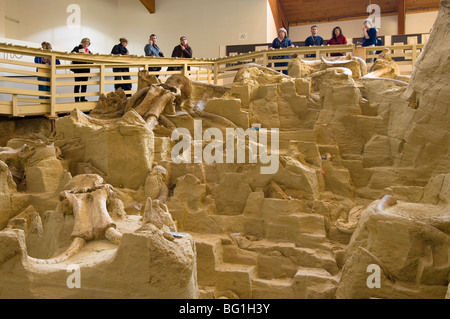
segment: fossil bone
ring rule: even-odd
[[[57,264],[65,261],[79,252],[84,246],[88,242],[92,240],[106,239],[116,244],[120,244],[122,234],[116,230],[116,226],[114,222],[111,218],[107,209],[108,197],[113,196],[112,187],[104,183],[103,179],[97,175],[78,175],[69,182],[65,187],[65,191],[60,195],[61,205],[61,209],[65,215],[73,214],[75,221],[74,227],[71,236],[73,240],[69,248],[61,255],[47,260],[43,259],[30,258],[30,261],[40,264]]]

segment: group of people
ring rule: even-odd
[[[185,58],[193,58],[193,50],[189,44],[187,37],[183,36],[180,39],[180,44],[173,48],[172,57]],[[150,37],[149,42],[144,48],[145,56],[164,57],[164,55],[157,43],[158,39],[156,35],[152,34]],[[127,38],[120,38],[119,43],[112,48],[111,54],[116,55],[130,55],[128,48],[127,50],[128,42]],[[93,54],[89,49],[91,42],[89,38],[84,38],[79,45],[74,48],[71,52],[73,53],[86,54]],[[87,85],[81,83],[86,82],[90,79],[84,75],[80,77],[75,77],[75,82],[80,83],[74,86],[74,94],[82,94],[87,92]],[[114,77],[115,81],[127,81],[132,79],[129,75],[123,75],[123,73],[129,73],[129,68],[113,68],[113,72],[119,74]],[[115,89],[121,88],[125,91],[129,91],[133,88],[131,83],[122,82],[122,83],[115,83]],[[90,68],[74,68],[70,70],[77,74],[90,74]],[[51,60],[40,57],[35,57],[35,63],[39,64],[51,65]],[[47,42],[42,42],[42,50],[52,50],[51,44]],[[43,91],[50,92],[50,86],[46,85],[39,85],[39,91]],[[88,100],[83,96],[75,96],[75,102],[87,102]],[[149,67],[149,72],[157,72],[162,69],[159,67]],[[170,67],[168,71],[178,71],[182,69],[181,67]],[[86,62],[73,61],[72,64],[76,65],[87,64]],[[43,78],[39,77],[38,81],[50,82],[49,78]],[[59,59],[55,63],[60,64]],[[44,99],[49,97],[40,97]]]
[[[373,27],[371,20],[364,20],[363,35],[364,40],[362,46],[366,47],[380,45],[378,37],[378,30]],[[131,80],[131,76],[122,73],[129,73],[129,68],[113,68],[113,73],[118,73],[115,77],[115,81],[122,81],[115,84],[115,89],[121,88],[125,91],[130,91],[133,84],[125,82]],[[185,58],[193,58],[193,51],[188,42],[187,37],[181,36],[179,45],[172,50],[172,57]],[[288,33],[285,28],[281,28],[278,32],[278,37],[274,39],[270,49],[276,49],[294,47],[293,43],[288,37]],[[145,56],[160,57],[165,57],[157,43],[159,38],[154,34],[149,37],[149,42],[144,48]],[[347,44],[347,40],[343,33],[341,27],[337,26],[332,31],[332,37],[327,41],[326,45],[343,45]],[[318,35],[319,30],[316,24],[311,27],[311,35],[305,41],[305,46],[320,46],[324,45],[324,39]],[[127,48],[128,40],[125,38],[120,38],[119,43],[113,47],[111,54],[116,55],[131,55]],[[74,86],[74,93],[80,95],[87,92],[87,84],[80,84],[89,80],[87,76],[75,77],[75,82],[80,83]],[[89,48],[91,42],[89,38],[84,38],[79,45],[74,48],[71,53],[92,54]],[[89,74],[91,69],[85,68],[73,68],[71,71],[78,74]],[[46,58],[36,57],[34,63],[50,65],[51,61]],[[42,42],[42,49],[47,50],[52,50],[51,44],[47,42]],[[50,92],[50,86],[46,85],[39,85],[39,90],[42,91]],[[88,102],[85,97],[75,96],[75,102]],[[161,71],[161,67],[149,67],[149,72],[156,72]],[[284,67],[288,66],[288,62],[275,63],[275,67]],[[167,71],[179,71],[182,67],[170,67]],[[48,78],[39,77],[37,81],[50,82]],[[331,56],[343,56],[343,53],[332,53]],[[289,56],[280,56],[275,59],[289,59]],[[77,65],[88,63],[83,62],[73,61],[72,63]],[[308,54],[306,58],[315,58],[316,54]],[[283,70],[283,74],[288,74],[288,70]],[[60,64],[59,59],[55,63]],[[44,99],[49,97],[40,97]]]
[[[382,45],[382,44],[378,38],[378,30],[374,28],[371,20],[368,19],[363,22],[363,42],[361,43],[363,47]],[[288,37],[288,32],[284,27],[278,30],[278,37],[274,39],[270,49],[276,49],[294,47],[293,42]],[[332,36],[326,43],[326,45],[344,45],[348,43],[346,38],[343,33],[341,27],[337,26],[332,31]],[[317,34],[319,30],[317,25],[313,25],[311,28],[311,35],[305,41],[305,46],[321,46],[325,44],[324,39]],[[275,63],[275,67],[284,67],[288,66],[288,63],[285,62],[281,63]],[[317,54],[307,54],[306,58],[315,58]],[[332,53],[331,56],[343,56],[343,53]],[[290,56],[281,56],[276,59],[288,59]],[[288,74],[288,70],[283,70],[283,74]],[[368,60],[369,63],[374,61]]]

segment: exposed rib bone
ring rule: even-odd
[[[48,259],[38,259],[30,257],[28,257],[29,261],[30,261],[37,264],[58,264],[66,261],[70,258],[76,254],[81,251],[82,248],[86,245],[86,241],[82,238],[76,237],[72,242],[72,243],[68,249],[62,254],[54,258]]]

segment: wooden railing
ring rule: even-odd
[[[135,85],[138,81],[138,71],[152,67],[169,67],[181,69],[174,71],[149,72],[159,76],[163,82],[171,74],[183,74],[196,81],[213,82],[212,76],[214,61],[203,59],[187,59],[140,57],[132,56],[93,55],[57,52],[12,45],[0,44],[0,52],[21,57],[18,59],[0,59],[0,115],[19,117],[38,115],[45,115],[52,118],[59,114],[71,112],[76,107],[83,111],[90,111],[96,106],[99,96],[114,90],[113,84],[131,83]],[[88,85],[87,93],[73,93],[74,85]],[[50,65],[34,64],[34,57],[41,57],[51,61]],[[114,76],[130,76],[131,80],[114,81]],[[130,72],[114,73],[112,68],[128,68]],[[90,73],[71,73],[72,69],[89,69]],[[74,104],[76,98],[86,98],[92,101]],[[49,92],[37,90],[39,85],[49,87]],[[84,78],[89,78],[84,82],[75,82],[75,78]],[[129,90],[126,94],[134,94],[136,90]],[[72,64],[73,61],[87,63],[85,64]],[[56,65],[57,59],[62,64]]]
[[[311,60],[320,59],[321,56],[326,57],[333,53],[352,54],[354,53],[354,45],[337,45],[335,46],[298,47],[295,48],[268,50],[252,52],[246,54],[242,54],[232,57],[220,58],[216,60],[214,75],[215,83],[217,84],[221,82],[221,80],[226,80],[234,77],[236,73],[243,65],[241,64],[254,63],[269,67],[278,71],[283,71],[288,69],[288,66],[275,66],[275,64],[287,64],[292,61],[291,56],[295,54],[306,60]],[[315,55],[315,58],[309,58],[308,55]]]
[[[99,95],[114,91],[114,84],[132,83],[136,89],[138,80],[138,71],[152,67],[160,67],[165,69],[149,73],[157,75],[163,83],[171,74],[183,74],[193,80],[220,85],[226,85],[231,83],[237,72],[244,64],[254,63],[270,67],[279,71],[287,70],[286,63],[292,61],[291,56],[296,54],[303,58],[312,60],[330,56],[333,53],[353,54],[367,59],[376,57],[376,55],[370,55],[370,51],[379,51],[386,47],[392,50],[392,57],[404,59],[398,63],[413,66],[424,45],[403,45],[399,46],[362,48],[351,45],[291,48],[278,50],[267,50],[218,59],[186,59],[101,55],[97,54],[91,55],[57,52],[12,45],[0,44],[0,53],[4,53],[4,58],[0,60],[0,116],[26,117],[36,115],[54,118],[61,114],[70,113],[75,107],[86,112],[92,110],[97,104]],[[72,87],[79,84],[88,86],[87,92],[75,94]],[[51,61],[50,65],[34,64],[34,57],[42,57]],[[130,72],[114,73],[112,68],[129,68]],[[86,74],[70,72],[74,69],[89,69],[90,73]],[[114,80],[114,76],[130,76],[131,80]],[[75,98],[86,98],[91,101],[75,104]],[[88,77],[87,82],[75,82],[75,78]],[[38,85],[49,87],[49,91],[38,91]],[[176,71],[166,71],[165,68],[182,68]],[[72,64],[73,61],[82,62],[88,64]],[[315,54],[316,58],[306,58],[311,54]],[[136,90],[129,90],[126,94],[133,94]],[[62,64],[55,64],[58,59]],[[274,63],[282,63],[281,67]]]
[[[397,45],[374,47],[356,47],[354,55],[362,57],[364,59],[374,59],[378,57],[378,53],[377,55],[376,52],[386,49],[390,50],[390,56],[395,59],[397,64],[402,65],[410,66],[412,72],[412,68],[415,64],[425,45],[426,44],[412,44],[410,45]],[[371,54],[371,52],[375,52],[375,54]]]

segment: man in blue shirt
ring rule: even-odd
[[[308,37],[305,41],[305,46],[322,46],[324,43],[324,41],[322,37],[318,35],[318,29],[317,25],[313,25],[311,28],[311,33],[312,35]],[[316,56],[316,54],[309,54],[305,56],[308,58],[315,58]]]
[[[145,56],[164,57],[164,55],[157,44],[157,37],[155,34],[151,34],[149,41],[149,44],[146,45],[144,49],[145,53]],[[156,72],[161,71],[161,67],[149,67],[148,71],[152,72]],[[157,78],[160,75],[156,75]]]
[[[372,21],[368,19],[364,21],[363,33],[364,31],[364,40],[362,44],[363,47],[376,46],[377,42],[378,30],[372,26]],[[368,63],[372,63],[375,59],[371,58],[366,60]],[[377,51],[370,51],[371,56],[372,55]]]

